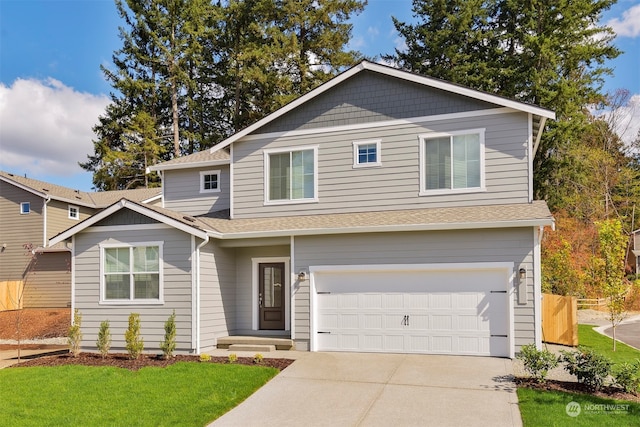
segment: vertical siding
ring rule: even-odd
[[[252,258],[279,257],[289,257],[290,253],[289,246],[265,246],[263,247],[241,248],[236,249],[236,275],[237,281],[236,300],[237,308],[236,317],[237,333],[251,333],[252,329],[252,315],[254,311],[253,303],[252,286],[253,273]]]
[[[236,328],[236,265],[234,249],[220,248],[215,240],[200,250],[200,266],[201,288],[200,292],[201,320],[200,332],[201,338],[201,349],[212,348],[216,346],[218,338],[231,335]]]
[[[135,312],[140,314],[142,334],[146,351],[153,353],[160,352],[159,344],[164,338],[164,323],[174,310],[176,314],[177,336],[177,352],[187,353],[192,351],[191,275],[192,269],[191,236],[175,229],[149,230],[136,230],[135,226],[123,226],[121,231],[78,233],[75,239],[75,305],[82,314],[83,349],[94,350],[100,323],[105,320],[110,320],[113,343],[113,351],[125,351],[124,334],[127,328],[129,314]],[[115,305],[99,304],[99,287],[100,243],[125,243],[126,242],[163,241],[164,305]]]
[[[35,247],[42,246],[44,238],[44,225],[42,211],[45,199],[0,180],[0,281],[15,280],[23,280],[24,275],[31,260],[31,254],[26,254],[23,245],[30,242]],[[20,202],[30,202],[31,213],[26,215],[20,214]]]
[[[175,170],[165,171],[163,180],[164,192],[164,207],[170,209],[191,215],[200,215],[212,212],[229,209],[230,191],[230,174],[228,165],[223,165],[197,169]],[[210,193],[200,193],[200,171],[220,170],[220,192]]]
[[[533,243],[533,234],[530,228],[506,229],[397,233],[300,237],[295,240],[295,271],[321,265],[357,265],[433,263],[509,262],[513,262],[515,271],[522,267],[528,269],[527,304],[521,306],[517,302],[517,295],[514,295],[514,322],[516,351],[522,345],[533,342],[534,334]],[[300,287],[296,295],[295,341],[298,349],[309,349],[310,331],[309,315],[310,307],[309,282],[305,281]]]
[[[253,139],[237,142],[234,146],[234,218],[244,218],[266,216],[286,216],[294,214],[315,214],[364,211],[466,206],[493,204],[528,203],[527,114],[513,113],[435,121],[422,124],[396,124],[383,127],[321,133],[299,136],[268,136],[263,139]],[[486,191],[470,193],[420,196],[419,135],[434,132],[443,132],[485,128],[485,169]],[[264,206],[264,149],[303,146],[318,145],[318,202]],[[353,141],[381,139],[381,167],[365,168],[353,168]]]
[[[49,253],[42,253],[36,254],[34,261],[25,280],[23,299],[25,308],[65,308],[70,306],[71,298],[71,269],[70,252],[53,252]]]

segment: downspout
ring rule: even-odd
[[[196,354],[199,355],[200,353],[200,326],[201,322],[200,315],[200,269],[200,250],[209,243],[210,239],[208,233],[203,241],[203,242],[196,247],[196,285],[195,304],[196,326]]]
[[[51,200],[51,196],[49,195],[48,194],[44,200],[43,207],[43,247],[47,247],[48,245],[47,228],[47,206],[48,204]]]

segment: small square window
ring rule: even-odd
[[[353,154],[354,160],[353,168],[364,167],[381,166],[380,151],[381,140],[371,140],[369,141],[359,141],[353,143],[354,150]]]
[[[216,192],[220,192],[220,171],[204,171],[200,173],[200,193]]]
[[[79,209],[77,206],[69,205],[68,208],[68,218],[71,219],[78,220],[79,218]]]
[[[30,212],[30,202],[22,202],[20,205],[20,214],[24,214],[23,215],[31,213]]]

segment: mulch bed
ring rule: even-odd
[[[640,395],[636,395],[627,393],[616,387],[606,386],[601,389],[596,391],[592,390],[583,383],[562,381],[552,380],[548,380],[543,383],[539,383],[535,379],[518,377],[515,381],[518,387],[523,387],[545,391],[556,391],[581,394],[585,394],[605,399],[611,399],[622,400],[640,403]]]
[[[170,359],[165,359],[161,356],[144,354],[137,359],[133,360],[129,358],[128,354],[110,354],[103,358],[100,354],[94,353],[80,353],[76,358],[67,353],[57,355],[37,357],[12,366],[14,368],[40,366],[82,365],[87,366],[109,366],[127,369],[134,371],[138,370],[144,367],[165,367],[180,361],[187,362],[229,364],[228,358],[224,357],[211,357],[211,360],[207,362],[200,362],[200,356],[182,355],[177,355]],[[256,363],[252,357],[238,357],[234,364],[243,365],[272,367],[282,370],[291,364],[295,360],[280,358],[264,358],[260,363]]]

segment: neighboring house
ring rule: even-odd
[[[633,246],[632,253],[634,257],[635,263],[635,274],[640,274],[640,228],[632,233],[633,242]]]
[[[541,345],[540,243],[544,226],[553,226],[553,219],[544,201],[533,201],[533,159],[546,120],[556,116],[549,110],[365,61],[206,151],[150,167],[163,176],[163,207],[151,206],[124,199],[51,239],[53,245],[66,242],[73,247],[73,306],[83,314],[83,349],[94,349],[100,321],[110,320],[114,352],[125,348],[123,337],[130,312],[140,313],[145,349],[157,352],[164,335],[163,324],[175,309],[178,352],[197,354],[215,348],[221,338],[231,335],[261,335],[290,337],[298,350],[460,354],[512,357],[526,343]]]
[[[23,308],[41,308],[66,307],[70,305],[71,297],[71,268],[70,249],[63,244],[47,247],[48,239],[66,229],[80,222],[123,197],[145,203],[158,203],[162,200],[160,188],[106,192],[83,192],[5,172],[0,171],[0,282],[17,281],[24,283]]]

